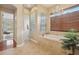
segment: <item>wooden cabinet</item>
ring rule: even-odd
[[[61,15],[59,16],[51,17],[51,21],[50,19],[51,23],[51,31],[57,30],[58,31],[66,31],[70,29],[75,29],[79,31],[79,11],[77,11],[70,13]]]

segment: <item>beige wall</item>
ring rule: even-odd
[[[24,9],[23,5],[19,4],[21,5],[17,4],[15,5],[13,5],[17,8],[16,15],[16,40],[18,45],[23,43],[23,38],[22,34],[23,28],[23,15],[26,14],[30,14],[28,15],[35,13],[36,13],[35,17],[36,16],[35,20],[36,19],[35,32],[31,34],[34,38],[38,39],[38,38],[40,34],[40,30],[38,29],[40,29],[39,25],[39,21],[37,20],[39,20],[38,15],[38,13],[43,12],[46,14],[47,18],[46,31],[48,33],[52,32],[50,30],[50,17],[49,16],[53,8],[54,11],[54,7],[50,8],[50,9],[40,6],[40,5],[33,8],[32,8],[31,12],[27,13],[29,12],[25,9]],[[61,8],[65,9],[63,8],[67,8],[74,5],[61,5]]]

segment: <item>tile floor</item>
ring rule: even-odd
[[[8,49],[0,52],[0,55],[62,55],[66,53],[62,52],[62,49],[60,48],[60,46],[59,46],[60,44],[55,41],[50,41],[45,39],[45,40],[43,39],[42,43],[41,44],[35,43],[34,42],[30,40],[30,41],[26,42],[23,46],[19,47]],[[43,41],[45,41],[43,42]],[[46,43],[44,44],[44,43]],[[42,44],[43,43],[43,44]],[[77,53],[78,53],[78,52]]]

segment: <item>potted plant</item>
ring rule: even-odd
[[[67,39],[62,39],[63,43],[62,42],[63,46],[62,46],[64,49],[71,50],[72,53],[69,53],[69,55],[74,55],[75,53],[76,45],[79,44],[79,39],[78,38],[77,31],[73,29],[70,29],[65,35],[64,37]]]

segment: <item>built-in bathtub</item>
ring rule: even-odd
[[[62,35],[58,35],[50,34],[44,34],[44,36],[43,37],[50,40],[53,40],[61,42],[62,40],[60,39],[68,39],[66,38]]]

